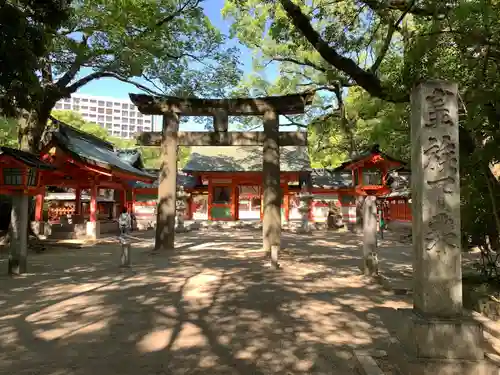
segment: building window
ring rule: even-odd
[[[73,110],[77,111],[81,108],[80,107],[79,105],[73,105]]]
[[[113,113],[112,109],[106,109],[106,114],[112,114]]]
[[[106,121],[108,122],[112,122],[112,116],[106,116]]]
[[[108,123],[106,123],[106,128],[110,130],[112,129],[112,124]]]
[[[122,125],[121,128],[123,130],[128,130],[128,126],[126,125]]]
[[[103,101],[98,101],[98,106],[105,106],[105,102]]]
[[[88,106],[81,106],[81,109],[84,110],[88,110]]]
[[[136,107],[135,106],[131,104],[129,108],[131,110],[136,110]]]
[[[128,104],[124,104],[126,103],[122,104],[122,109],[128,109]]]
[[[122,111],[122,116],[128,116],[128,111]]]
[[[135,119],[131,118],[129,123],[131,124],[135,124]]]
[[[82,98],[81,101],[87,103],[88,101],[88,99],[86,98]]]
[[[144,124],[150,124],[151,122],[151,120],[147,119],[146,118],[144,122],[146,123]]]
[[[142,113],[138,112],[137,115],[138,118],[142,118],[143,117]]]
[[[138,125],[142,125],[143,123],[144,122],[140,119],[137,119],[137,123]]]
[[[104,123],[102,122],[98,122],[99,126],[104,127]]]
[[[134,131],[135,131],[135,126],[130,126],[129,129],[131,132]]]
[[[71,105],[69,104],[64,104],[64,109],[71,109]]]
[[[133,111],[130,111],[130,117],[136,117],[136,115],[137,113]]]
[[[79,103],[80,102],[80,98],[72,98],[74,103]]]
[[[95,118],[96,116],[96,114],[92,113],[91,114],[90,112],[89,117]]]
[[[104,121],[104,116],[98,116],[98,121]]]
[[[213,189],[213,203],[218,204],[229,204],[231,200],[231,188],[227,186],[215,186]]]
[[[95,112],[97,108],[95,107],[90,107],[90,110]]]
[[[126,132],[121,132],[121,137],[123,138],[127,138],[128,137],[128,133]]]
[[[58,103],[55,104],[55,108],[58,109],[60,109],[64,106],[62,104],[58,102]]]
[[[116,114],[120,114],[122,112],[120,110],[114,109],[114,113]]]
[[[142,126],[138,126],[137,129],[138,132],[142,132],[143,131],[143,127]]]
[[[98,113],[102,113],[103,115],[104,111],[105,113],[104,108],[98,108],[97,111],[98,109]]]
[[[150,131],[151,130],[150,127],[144,127],[144,131]]]
[[[122,122],[124,123],[128,123],[128,118],[122,118]]]
[[[106,107],[108,107],[108,108],[113,106],[113,103],[111,102],[106,102]]]
[[[115,116],[112,118],[116,121],[120,121],[121,119],[121,117]]]
[[[97,101],[93,99],[92,100],[91,98],[90,103],[95,104]]]

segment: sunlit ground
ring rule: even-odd
[[[1,277],[0,312],[0,374],[76,375],[123,374],[352,374],[352,349],[384,348],[390,338],[387,328],[396,308],[408,306],[408,301],[385,292],[359,274],[359,238],[351,234],[317,233],[305,235],[284,234],[279,271],[271,270],[261,246],[260,231],[220,231],[215,233],[197,232],[177,236],[177,250],[168,254],[150,255],[152,232],[133,244],[132,270],[119,270],[120,248],[114,243],[79,249],[55,249],[42,254],[31,254],[29,275],[16,279]],[[409,248],[385,240],[380,255],[382,267],[389,269],[407,268],[410,258]]]

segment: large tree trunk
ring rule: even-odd
[[[30,214],[29,216],[30,197],[25,194],[22,193],[12,196],[12,201],[11,220],[9,229],[10,237],[8,273],[12,275],[19,275],[27,272],[27,261]],[[19,133],[18,138],[20,149],[29,152],[38,154],[42,135],[46,125],[52,106],[47,104],[43,110],[26,113],[19,119]]]

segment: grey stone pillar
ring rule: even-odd
[[[177,158],[177,148],[178,144],[177,137],[177,132],[179,128],[179,115],[173,112],[170,112],[164,115],[163,122],[163,135],[161,148],[162,150],[162,164],[159,177],[158,198],[155,246],[155,250],[169,250],[174,248],[175,230],[176,198]]]
[[[364,275],[373,276],[378,274],[377,238],[377,213],[376,196],[367,196],[364,200],[362,209],[363,219],[363,263],[362,267]]]
[[[414,310],[399,310],[403,315],[399,322],[398,337],[404,349],[403,353],[397,356],[404,373],[424,375],[429,374],[490,374],[490,365],[484,360],[482,327],[462,309],[460,212],[459,155],[457,94],[458,89],[456,84],[438,81],[431,81],[420,84],[413,90],[411,100],[412,176],[413,251],[414,255],[413,273],[414,285]]]
[[[30,197],[24,194],[12,194],[12,204],[11,219],[9,231],[10,235],[10,244],[8,266],[8,273],[12,275],[19,275],[27,272],[28,233],[29,198]]]
[[[265,138],[263,146],[263,175],[264,197],[263,234],[263,247],[265,251],[271,252],[271,247],[275,246],[271,260],[271,265],[275,268],[279,267],[278,263],[278,250],[280,245],[281,229],[281,216],[280,212],[281,204],[280,167],[279,134],[279,123],[278,114],[273,111],[267,111],[264,115],[264,128]]]

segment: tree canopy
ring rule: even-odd
[[[141,90],[152,93],[166,93],[174,95],[228,95],[228,88],[237,83],[240,75],[236,50],[223,46],[227,38],[211,24],[200,5],[201,0],[162,0],[154,3],[144,0],[110,1],[99,1],[82,0],[71,4],[69,17],[55,30],[45,51],[41,55],[36,53],[37,63],[34,68],[34,74],[37,78],[30,87],[30,91],[41,94],[30,99],[30,106],[19,104],[18,109],[29,111],[23,115],[20,128],[21,148],[33,151],[37,148],[49,115],[58,99],[69,96],[91,81],[106,77],[132,83]],[[8,27],[9,20],[3,20]]]
[[[18,107],[30,109],[35,97],[40,94],[36,72],[41,68],[41,58],[46,55],[57,29],[69,16],[69,1],[51,0],[41,1],[27,0],[19,0],[15,1],[2,1],[0,5],[0,56],[2,56],[2,69],[0,69],[0,110],[5,115],[12,115]]]

